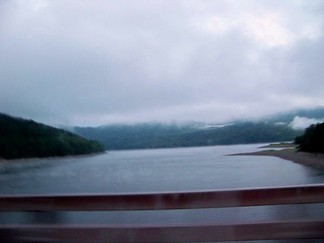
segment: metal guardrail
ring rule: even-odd
[[[209,208],[254,206],[291,204],[324,203],[324,184],[310,185],[268,188],[239,189],[190,192],[144,193],[138,194],[56,195],[8,195],[0,197],[0,211],[43,211],[47,212],[56,211],[92,211],[159,210]],[[111,242],[196,242],[251,240],[262,240],[308,238],[324,238],[324,220],[309,221],[299,220],[300,221],[254,222],[223,224],[187,224],[175,225],[165,224],[143,225],[62,225],[53,224],[13,225],[0,225],[0,237],[14,237],[21,241],[85,241],[92,242],[96,241]]]

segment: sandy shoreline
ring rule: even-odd
[[[295,149],[291,148],[287,149],[277,150],[266,150],[248,153],[230,154],[233,156],[245,156],[243,155],[250,156],[273,156],[277,157],[297,163],[316,168],[324,171],[324,154],[316,154],[304,152],[300,152]]]

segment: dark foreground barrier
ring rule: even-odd
[[[92,225],[42,224],[37,223],[28,225],[0,225],[0,237],[7,241],[38,242],[73,241],[100,242],[204,242],[227,241],[287,239],[319,239],[324,238],[324,220],[300,220],[295,221],[246,222],[242,223],[234,222],[230,224],[161,224],[145,225],[141,224],[131,225],[108,225],[104,224]],[[0,211],[19,211],[40,212],[74,211],[159,210],[186,209],[253,206],[316,203],[324,203],[324,184],[313,185],[267,188],[225,190],[191,192],[161,193],[123,194],[85,195],[49,195],[41,196],[24,195],[0,196]]]

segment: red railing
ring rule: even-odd
[[[16,237],[15,240],[40,241],[39,239],[47,239],[51,241],[77,241],[130,242],[196,242],[252,240],[295,239],[313,239],[324,238],[324,220],[298,220],[292,221],[249,222],[226,224],[188,224],[120,225],[73,225],[43,224],[21,225],[0,225],[0,236]],[[121,194],[87,195],[28,195],[0,196],[0,211],[28,211],[32,212],[41,211],[49,212],[54,211],[93,211],[158,210],[186,209],[253,206],[291,204],[324,203],[324,184],[313,185],[267,188],[225,190],[191,192],[161,193]]]

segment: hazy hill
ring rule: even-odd
[[[176,124],[149,123],[129,125],[120,124],[118,125],[111,125],[99,127],[77,127],[73,128],[73,132],[90,139],[94,139],[100,141],[108,149],[126,149],[149,148],[183,147],[194,146],[218,145],[235,144],[276,142],[285,141],[293,141],[295,137],[301,135],[306,127],[320,119],[324,120],[324,107],[319,107],[312,109],[302,109],[276,115],[255,121],[242,121],[232,122],[228,124],[212,124],[198,123]]]
[[[299,109],[288,112],[282,113],[277,114],[267,118],[265,118],[266,120],[283,122],[288,123],[292,122],[296,117],[301,117],[318,120],[324,120],[324,107],[320,106],[319,107],[307,109]]]
[[[40,157],[75,155],[94,153],[103,151],[104,147],[99,143],[95,141],[91,141],[66,131],[38,123],[31,120],[27,120],[19,118],[16,118],[0,113],[0,158],[11,159],[19,158]]]
[[[257,122],[259,123],[249,122],[243,122],[221,127],[211,127],[205,128],[197,126],[189,125],[151,124],[121,125],[117,125],[94,128],[82,128],[78,127],[73,130],[78,134],[91,139],[95,139],[99,141],[109,149],[126,149],[149,148],[183,147],[194,146],[221,145],[270,142],[279,141],[290,141],[294,140],[296,136],[300,135],[302,131],[297,131],[285,125],[277,125],[273,123]]]
[[[321,107],[313,109],[302,109],[276,115],[255,121],[246,121],[232,122],[228,124],[212,124],[198,123],[176,124],[150,123],[127,125],[120,124],[97,127],[77,127],[73,128],[73,132],[90,139],[94,139],[100,141],[108,149],[116,150],[121,149],[156,148],[199,146],[237,144],[270,142],[293,141],[295,137],[301,135],[306,127],[316,120],[324,118],[324,108]]]

